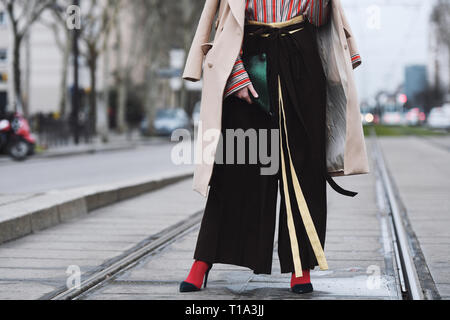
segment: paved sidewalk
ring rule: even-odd
[[[124,200],[157,190],[192,176],[192,169],[186,167],[178,167],[174,170],[156,172],[145,176],[141,174],[139,178],[130,178],[119,181],[102,184],[85,186],[77,188],[63,189],[33,194],[0,194],[0,244],[17,239],[71,220],[77,217],[84,216],[97,209],[111,205]]]
[[[450,196],[450,137],[434,138],[423,138],[412,137],[408,138],[384,138],[379,140],[385,156],[386,161],[399,189],[401,197],[405,205],[412,228],[416,235],[430,271],[437,288],[442,298],[450,300],[450,253],[449,249],[450,243]]]
[[[329,189],[329,223],[326,250],[330,270],[323,272],[317,271],[312,274],[312,280],[316,291],[312,294],[301,296],[291,293],[289,289],[290,275],[281,275],[276,249],[274,253],[273,276],[256,276],[246,268],[223,265],[215,265],[211,273],[207,289],[193,294],[182,294],[178,293],[179,283],[185,279],[193,262],[192,258],[198,232],[198,228],[188,234],[178,241],[167,247],[158,255],[149,256],[138,265],[125,272],[95,292],[88,295],[85,299],[146,299],[154,300],[193,299],[214,300],[255,299],[399,299],[399,294],[391,263],[392,250],[386,237],[384,219],[379,213],[376,203],[374,175],[364,175],[337,179],[343,186],[359,192],[358,197],[353,199],[342,196]],[[380,278],[372,277],[374,271],[379,272]]]
[[[190,190],[193,182],[189,179],[157,191],[101,209],[97,210],[86,216],[62,224],[15,241],[0,245],[0,300],[7,299],[37,299],[65,285],[68,276],[66,272],[67,268],[72,265],[79,266],[83,275],[95,270],[106,261],[115,258],[150,236],[158,233],[168,227],[176,224],[204,208],[204,198]]]

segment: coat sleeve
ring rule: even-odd
[[[340,12],[344,30],[347,42],[348,48],[348,50],[353,68],[354,70],[362,64],[362,60],[357,47],[355,38],[354,37],[351,28],[344,11],[341,4],[339,2],[340,8]]]
[[[183,75],[183,79],[195,82],[200,80],[202,75],[203,62],[205,53],[202,49],[202,45],[207,43],[209,40],[214,19],[218,8],[219,0],[206,0],[192,44],[187,58]]]
[[[249,76],[245,69],[241,56],[242,54],[242,49],[241,52],[236,60],[232,70],[230,77],[228,79],[225,90],[224,98],[225,98],[233,94],[237,91],[251,84]]]

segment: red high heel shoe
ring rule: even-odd
[[[313,292],[313,287],[311,283],[310,276],[310,270],[304,270],[303,272],[303,276],[299,278],[296,278],[295,273],[292,274],[291,284],[291,288],[292,292],[299,294],[304,294]]]
[[[210,270],[211,270],[213,266],[201,261],[195,261],[193,265],[189,274],[188,278],[180,284],[180,292],[183,293],[200,291],[202,283],[204,282],[204,288],[208,287],[207,286],[207,282]]]

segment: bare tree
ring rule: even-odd
[[[200,1],[181,0],[177,2],[179,6],[182,25],[181,31],[182,33],[182,47],[187,54],[189,51],[194,33],[196,27],[201,13],[202,7],[204,4]],[[184,81],[182,81],[182,86],[180,92],[180,105],[186,108],[187,113],[192,116],[193,111],[193,107],[187,103],[187,92]]]
[[[116,41],[115,45],[116,53],[116,59],[117,63],[116,68],[116,76],[117,102],[116,118],[117,120],[117,130],[121,133],[125,131],[127,126],[125,117],[127,94],[127,76],[126,69],[124,66],[124,52],[123,39],[122,20],[119,16],[115,16],[115,27]],[[123,5],[122,1],[118,1],[120,2],[119,6]]]
[[[133,72],[139,58],[139,55],[143,52],[142,41],[139,41],[143,36],[144,29],[141,24],[141,20],[133,18],[140,15],[142,2],[137,1],[129,2],[125,0],[120,0],[120,11],[122,11],[122,15],[117,15],[114,23],[116,39],[115,42],[116,63],[117,62],[115,75],[117,94],[117,109],[116,114],[118,132],[124,132],[127,130],[126,111],[128,96],[128,91],[130,86],[131,80],[130,76]],[[133,40],[126,44],[124,30],[132,30]],[[130,17],[134,17],[131,19],[126,19]]]
[[[137,6],[140,11],[135,17],[144,32],[140,40],[143,44],[141,55],[145,58],[144,62],[145,78],[144,82],[145,89],[144,106],[148,121],[149,133],[152,133],[152,129],[157,104],[161,101],[161,94],[158,90],[159,80],[157,72],[160,68],[169,66],[169,54],[171,49],[178,48],[184,49],[187,53],[191,44],[192,39],[203,5],[202,1],[181,0],[177,1],[151,0],[139,0]],[[186,98],[186,89],[182,81],[179,103],[181,107],[187,107]],[[192,113],[192,108],[187,108],[188,114]]]
[[[147,118],[149,134],[154,131],[153,124],[156,112],[156,103],[158,99],[158,81],[157,70],[160,68],[162,60],[161,55],[162,47],[167,40],[167,31],[163,28],[168,25],[164,21],[164,6],[173,1],[157,0],[140,0],[139,3],[141,7],[141,14],[137,17],[141,23],[142,27],[145,31],[141,41],[143,41],[143,45],[141,53],[144,58],[144,107]]]
[[[13,97],[15,110],[23,112],[27,117],[29,113],[28,103],[23,98],[21,72],[21,46],[31,27],[40,17],[44,11],[53,5],[54,0],[0,0],[5,8],[11,25],[13,50],[12,60],[13,82]]]
[[[115,24],[118,15],[119,15],[121,0],[110,0],[105,2],[106,7],[104,8],[105,12],[104,16],[106,19],[101,49],[103,68],[102,80],[103,82],[103,91],[101,97],[98,114],[101,115],[103,121],[98,121],[97,126],[103,142],[108,142],[109,138],[109,121],[110,91],[110,86],[111,70],[110,66],[111,46],[110,41],[113,30],[118,27]]]
[[[84,47],[82,53],[87,62],[90,77],[89,108],[89,117],[91,133],[96,134],[97,114],[97,78],[98,60],[105,47],[105,42],[108,38],[110,33],[111,23],[111,15],[114,11],[118,0],[91,0],[83,2],[87,4],[85,8],[82,8],[80,38]]]
[[[62,55],[62,67],[60,87],[59,94],[60,94],[59,103],[59,112],[62,116],[66,116],[69,111],[67,107],[69,98],[67,89],[69,65],[72,48],[72,35],[71,31],[66,24],[66,7],[72,4],[70,0],[56,0],[52,8],[52,14],[49,21],[42,19],[41,23],[49,28],[54,34],[55,42]]]

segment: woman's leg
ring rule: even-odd
[[[220,263],[236,265],[251,268],[256,274],[270,274],[272,266],[273,244],[275,230],[278,184],[277,175],[267,176],[261,174],[262,164],[238,164],[215,164],[211,186],[197,242],[194,259],[211,263]],[[259,145],[261,136],[259,130],[266,129],[269,137],[273,123],[270,117],[256,105],[250,105],[244,101],[233,96],[224,100],[223,119],[222,123],[224,138],[227,130],[242,130],[241,134],[245,132],[250,137],[257,137],[253,144]],[[235,157],[237,149],[237,139],[234,145]],[[246,149],[248,161],[249,144],[247,142]],[[225,148],[224,157],[231,151]],[[222,143],[226,147],[227,143]]]
[[[180,292],[191,292],[200,290],[203,282],[205,282],[205,288],[206,286],[207,278],[210,271],[213,265],[206,263],[202,261],[195,261],[186,280],[180,284]]]
[[[314,35],[310,25],[306,25],[305,30],[295,33],[295,40],[301,48],[300,54],[297,50],[290,52],[284,52],[280,64],[285,122],[284,131],[286,144],[283,151],[287,162],[290,156],[293,162],[294,170],[287,173],[287,188],[281,187],[282,201],[280,212],[279,237],[279,254],[282,273],[291,273],[295,271],[291,246],[291,239],[288,228],[286,202],[290,201],[302,269],[307,270],[313,269],[319,265],[301,215],[293,182],[293,173],[297,176],[299,183],[322,248],[324,247],[325,241],[327,209],[327,200],[326,181],[324,174],[326,167],[326,159],[325,155],[326,145],[326,83],[319,55],[314,40]],[[289,162],[285,165],[289,169]]]

